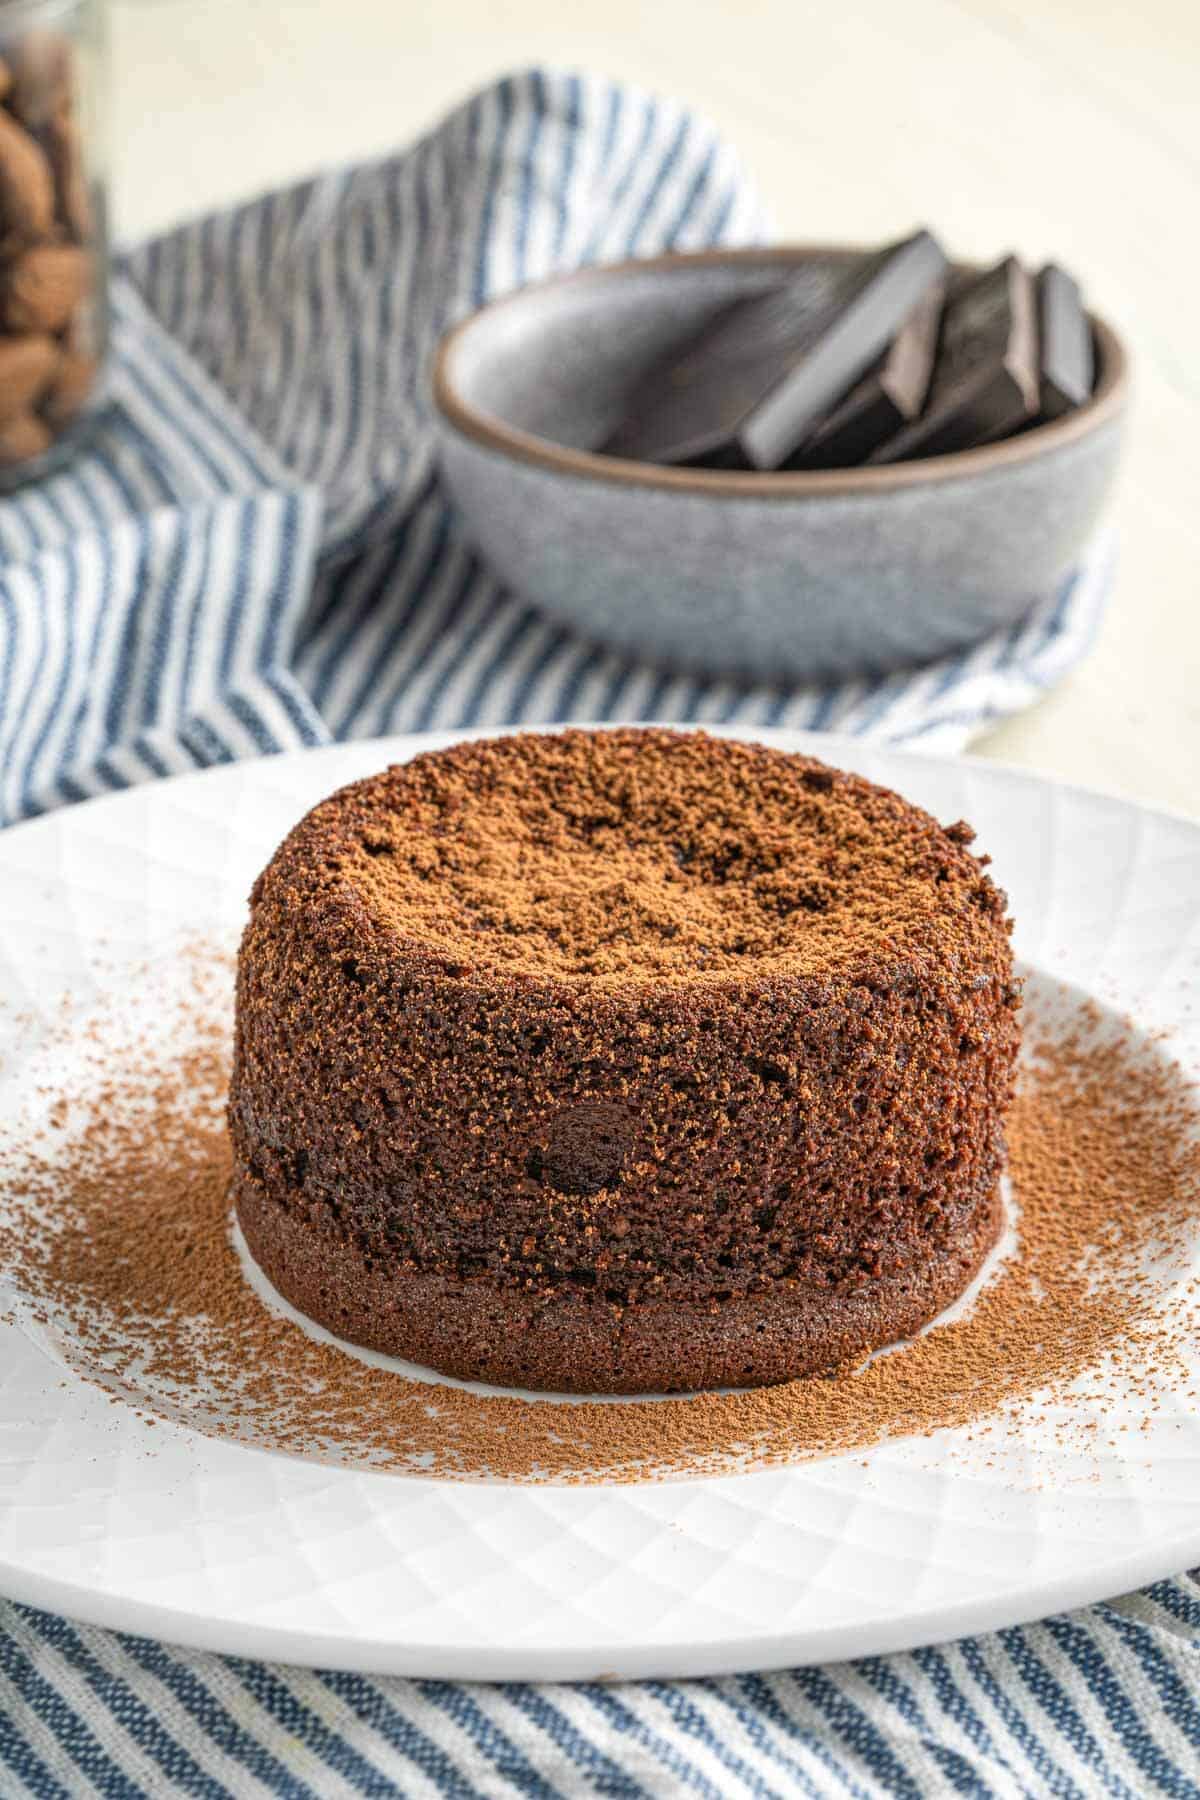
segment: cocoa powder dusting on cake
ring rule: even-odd
[[[974,835],[964,824],[943,830],[892,792],[802,758],[692,733],[629,729],[514,736],[427,754],[332,797],[312,814],[317,834],[327,827],[331,875],[360,891],[370,912],[401,940],[442,952],[466,973],[473,965],[515,974],[618,983],[631,977],[686,982],[760,969],[796,975],[820,974],[852,952],[891,954],[944,903],[941,883],[978,889],[978,861],[965,852]]]
[[[1070,1031],[1044,1032],[1024,1063],[1009,1132],[1011,1177],[1019,1208],[1019,1247],[962,1320],[934,1328],[900,1351],[822,1377],[759,1390],[657,1401],[554,1403],[413,1381],[312,1337],[262,1304],[245,1280],[229,1229],[230,1156],[222,1114],[229,1051],[224,1024],[205,1026],[185,1055],[94,1029],[83,1051],[95,1077],[73,1097],[66,1150],[52,1132],[6,1152],[0,1192],[0,1252],[29,1308],[51,1331],[74,1368],[142,1409],[294,1454],[454,1478],[621,1480],[728,1471],[869,1446],[883,1438],[982,1424],[1021,1433],[1032,1393],[1089,1390],[1078,1431],[1098,1430],[1106,1399],[1146,1390],[1147,1419],[1175,1365],[1181,1314],[1161,1306],[1165,1276],[1150,1272],[1154,1257],[1180,1261],[1200,1226],[1196,1099],[1165,1053],[1121,1036],[1100,1018],[1077,1014]],[[213,963],[209,987],[229,978]]]

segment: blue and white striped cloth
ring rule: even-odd
[[[113,405],[90,450],[63,474],[0,503],[0,820],[9,821],[104,790],[249,754],[422,727],[574,718],[724,720],[824,726],[951,747],[1055,683],[1085,652],[1102,611],[1109,559],[1102,548],[1020,627],[937,666],[875,682],[777,691],[671,676],[571,639],[504,592],[457,539],[430,457],[426,379],[430,349],[444,325],[486,297],[559,266],[675,246],[753,240],[765,226],[731,151],[683,109],[602,81],[531,71],[479,93],[413,149],[381,164],[326,177],[166,236],[125,260],[115,285]],[[699,1795],[1200,1795],[1200,1586],[1183,1576],[1127,1600],[940,1649],[788,1674],[631,1685],[487,1686],[367,1678],[181,1652],[0,1601],[0,1794],[48,1796]]]
[[[982,1800],[1194,1799],[1200,1792],[1200,1581],[1184,1577],[1096,1608],[942,1647],[794,1672],[640,1684],[458,1684],[307,1670],[173,1649],[0,1602],[0,1794],[66,1800],[82,1795],[327,1800],[366,1795],[414,1797],[654,1800],[678,1794],[721,1800],[842,1796],[914,1800],[960,1795]]]
[[[566,719],[736,720],[846,730],[958,748],[988,720],[1030,703],[1084,654],[1102,612],[1109,559],[1104,545],[1021,625],[927,669],[831,687],[754,688],[642,667],[568,635],[505,592],[458,538],[432,463],[427,382],[430,353],[444,325],[489,296],[558,267],[593,259],[761,237],[762,213],[730,150],[683,109],[606,82],[536,71],[502,81],[470,100],[413,149],[382,163],[324,177],[158,239],[126,260],[114,288],[114,403],[90,451],[57,477],[0,503],[0,823],[139,780],[265,751],[426,727]]]

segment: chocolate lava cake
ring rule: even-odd
[[[240,955],[230,1116],[237,1215],[252,1254],[283,1296],[338,1336],[462,1377],[546,1390],[636,1392],[769,1383],[829,1368],[915,1331],[962,1291],[999,1235],[1004,1123],[1019,1035],[1005,896],[988,878],[962,823],[945,828],[896,794],[802,756],[694,733],[624,729],[510,736],[428,753],[334,794],[299,822],[256,883]]]

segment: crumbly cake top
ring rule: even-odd
[[[600,982],[823,974],[844,965],[850,952],[886,953],[934,936],[943,952],[977,942],[984,915],[1002,916],[1005,900],[967,849],[969,827],[943,827],[892,792],[804,757],[693,732],[629,730],[520,735],[473,742],[425,755],[339,792],[312,812],[290,839],[291,857],[352,889],[374,919],[401,944],[469,972]]]

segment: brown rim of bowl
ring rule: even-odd
[[[1103,318],[1089,311],[1097,347],[1098,377],[1094,392],[1084,404],[1053,421],[983,447],[891,465],[833,470],[784,472],[724,471],[655,465],[570,448],[512,426],[469,405],[455,389],[452,362],[460,343],[483,319],[522,303],[533,292],[628,273],[712,265],[785,264],[807,257],[845,258],[862,253],[848,246],[790,245],[676,253],[585,267],[530,284],[484,306],[447,331],[437,347],[433,373],[433,395],[436,408],[452,428],[486,448],[555,472],[617,484],[746,498],[758,496],[800,497],[844,493],[875,494],[912,485],[967,477],[1030,460],[1082,438],[1121,413],[1129,395],[1129,361],[1121,338]],[[980,265],[958,264],[965,270]]]

